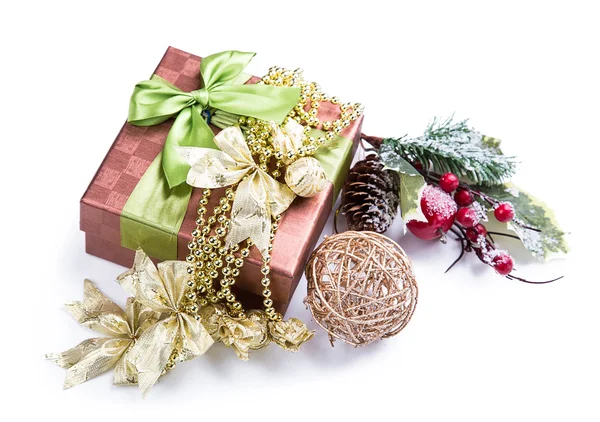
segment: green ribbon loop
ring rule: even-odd
[[[313,156],[321,163],[326,175],[327,180],[331,182],[334,188],[333,197],[333,204],[334,206],[348,172],[353,157],[352,150],[354,145],[352,140],[338,134],[333,141],[331,147],[325,148],[319,148]],[[322,136],[324,137],[326,133],[320,130],[314,129],[311,132],[311,136],[317,137]]]
[[[162,166],[170,189],[184,182],[190,167],[176,151],[177,147],[188,146],[215,148],[212,131],[202,116],[203,109],[214,108],[240,115],[281,123],[293,107],[297,104],[300,94],[300,87],[278,87],[260,84],[244,85],[239,84],[244,69],[255,54],[236,51],[225,51],[202,59],[200,69],[204,87],[191,92],[184,92],[155,74],[150,80],[137,83],[130,101],[128,123],[140,126],[150,126],[159,124],[172,117],[177,116],[165,142],[162,159]]]

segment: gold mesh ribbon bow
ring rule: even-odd
[[[190,360],[204,354],[213,344],[212,338],[197,318],[185,311],[186,298],[185,294],[187,287],[186,282],[189,278],[187,271],[188,264],[181,261],[166,261],[158,264],[158,269],[142,250],[137,250],[135,258],[134,267],[119,276],[117,280],[126,291],[135,296],[136,300],[155,311],[169,316],[153,324],[140,336],[129,353],[128,359],[138,370],[138,383],[143,395],[146,395],[165,370],[170,359],[175,353],[180,361]]]
[[[187,183],[192,186],[203,188],[221,188],[239,183],[231,210],[231,228],[225,242],[228,247],[250,238],[264,257],[268,252],[269,237],[271,233],[271,217],[279,215],[286,210],[296,196],[287,186],[275,180],[255,163],[240,127],[228,127],[215,136],[214,140],[220,150],[206,148],[184,147],[178,148],[179,152],[192,168],[187,175]]]
[[[84,283],[84,297],[83,302],[73,302],[66,305],[67,310],[80,324],[108,337],[93,338],[85,340],[75,347],[62,353],[45,355],[49,359],[55,361],[59,366],[68,369],[64,384],[65,389],[78,385],[114,367],[113,384],[118,385],[132,385],[137,383],[138,377],[136,368],[128,362],[128,357],[135,342],[135,338],[140,335],[160,318],[160,314],[147,308],[132,298],[128,300],[125,312],[102,293],[91,281],[86,279]]]

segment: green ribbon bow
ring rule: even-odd
[[[162,166],[170,189],[185,182],[190,167],[177,152],[177,147],[188,146],[217,148],[213,141],[214,134],[202,116],[202,110],[210,108],[218,109],[232,113],[282,123],[289,112],[297,103],[300,95],[300,87],[277,87],[259,84],[245,85],[238,83],[244,69],[255,54],[236,51],[225,51],[202,59],[200,67],[204,87],[191,92],[184,92],[157,75],[153,75],[151,79],[137,84],[130,100],[128,122],[138,126],[151,126],[159,124],[176,115],[175,121],[167,137],[162,156]]]

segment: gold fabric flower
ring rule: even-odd
[[[300,319],[292,318],[286,321],[269,322],[269,330],[272,340],[281,347],[286,350],[294,352],[298,351],[301,345],[312,338],[314,335],[314,331],[310,331],[306,325]]]
[[[64,352],[56,354],[48,354],[46,357],[67,370],[66,378],[64,384],[65,389],[78,385],[114,367],[113,384],[118,385],[132,385],[137,383],[138,377],[136,368],[127,361],[136,338],[159,319],[160,314],[147,308],[132,298],[128,299],[125,312],[102,293],[91,281],[86,279],[84,283],[84,297],[83,302],[73,302],[66,305],[67,310],[80,324],[108,337],[95,338],[87,339],[75,347]]]
[[[249,350],[257,350],[266,346],[270,341],[267,324],[268,318],[264,311],[254,310],[249,311],[247,317],[242,319],[229,316],[224,305],[218,303],[204,306],[200,310],[201,321],[212,337],[215,342],[221,341],[226,346],[233,348],[239,358],[243,360],[247,360],[249,356]]]
[[[230,230],[224,243],[229,247],[249,238],[253,241],[263,256],[268,254],[269,237],[271,233],[271,218],[280,214],[286,210],[295,198],[294,194],[288,187],[274,179],[256,164],[240,127],[228,127],[215,136],[214,140],[220,150],[207,148],[185,147],[178,148],[178,151],[191,167],[187,177],[187,183],[192,186],[202,188],[222,188],[239,182],[232,207]]]
[[[257,350],[261,349],[265,347],[270,343],[271,339],[269,333],[268,325],[269,319],[268,315],[264,311],[260,310],[250,310],[247,314],[247,318],[259,326],[260,335],[256,335],[250,342],[250,350]]]
[[[201,318],[201,322],[211,336],[215,343],[220,340],[220,333],[219,329],[221,324],[221,320],[223,316],[228,316],[225,304],[220,303],[206,305],[200,308],[199,313]]]
[[[233,348],[239,358],[243,360],[248,360],[250,347],[255,338],[260,338],[263,334],[260,325],[246,318],[241,319],[228,316],[223,316],[220,320],[219,335],[220,341],[227,346]]]
[[[187,270],[188,264],[181,261],[166,261],[158,264],[158,269],[143,251],[137,250],[133,268],[119,276],[117,280],[126,291],[135,296],[138,302],[156,312],[168,315],[165,319],[158,321],[146,329],[129,352],[128,361],[136,367],[138,372],[138,384],[145,396],[164,371],[172,354],[177,354],[180,361],[190,360],[204,354],[214,343],[210,335],[198,319],[187,313],[184,305],[188,277]]]

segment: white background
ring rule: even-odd
[[[516,421],[599,421],[600,384],[598,239],[598,120],[599,112],[598,13],[595,1],[445,1],[393,2],[259,1],[67,2],[4,2],[0,27],[2,150],[1,160],[2,314],[0,387],[4,414],[67,420],[215,420],[293,420]],[[432,116],[470,117],[475,128],[503,140],[505,153],[518,155],[522,164],[514,181],[547,201],[571,235],[569,259],[542,265],[515,251],[519,273],[540,280],[564,274],[566,278],[551,285],[531,286],[501,278],[471,255],[445,276],[444,270],[458,252],[457,245],[422,242],[409,235],[402,237],[398,226],[390,233],[412,257],[420,289],[419,303],[412,321],[399,336],[356,350],[338,342],[332,349],[323,330],[297,354],[289,354],[276,347],[252,354],[250,362],[239,362],[232,351],[218,345],[201,358],[182,365],[162,379],[145,401],[137,389],[112,387],[110,374],[67,391],[60,391],[65,371],[43,360],[44,353],[64,350],[93,334],[79,327],[61,307],[63,303],[81,298],[83,277],[91,278],[120,305],[127,298],[113,280],[124,268],[84,254],[84,236],[78,229],[80,198],[125,119],[132,87],[153,70],[169,44],[203,56],[229,48],[258,52],[248,71],[261,76],[270,66],[301,67],[329,93],[366,104],[365,133],[384,136],[419,135]],[[306,286],[303,279],[288,313],[317,328],[302,304]]]

